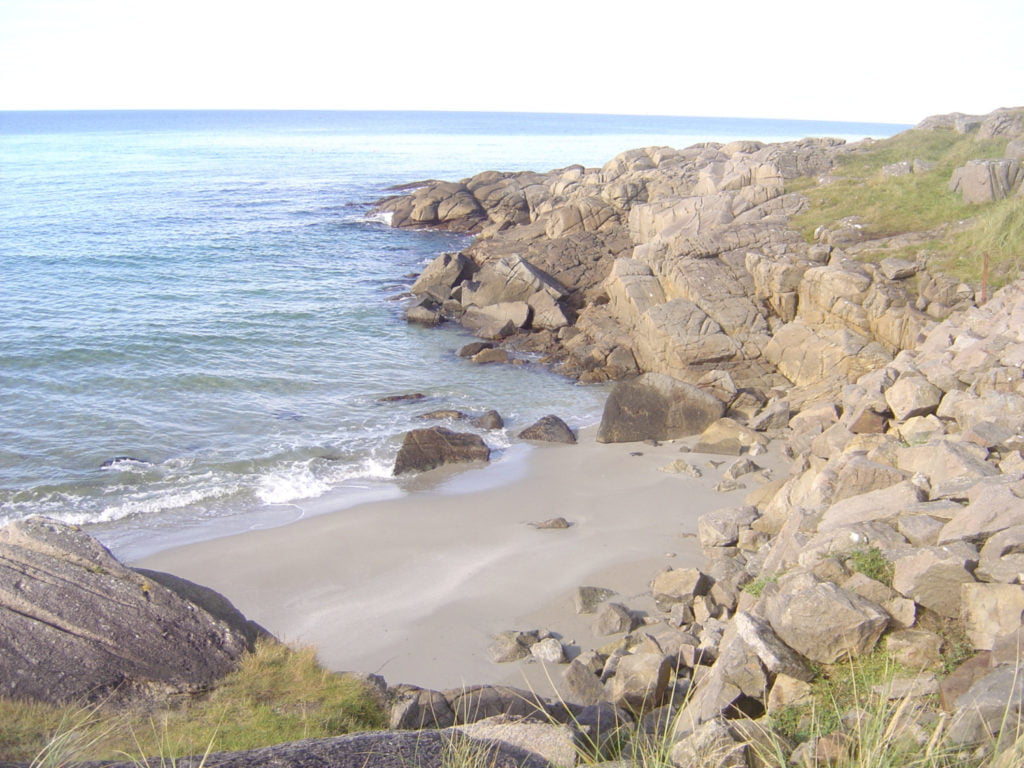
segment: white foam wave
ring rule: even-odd
[[[316,476],[307,463],[284,470],[273,472],[260,478],[259,484],[255,491],[256,497],[261,501],[268,504],[283,504],[302,499],[314,498],[323,494],[330,488],[330,484]]]
[[[369,213],[358,218],[357,221],[368,223],[378,223],[390,227],[393,219],[393,212],[387,211],[383,212],[377,212]]]

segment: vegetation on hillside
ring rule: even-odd
[[[909,233],[933,232],[933,236],[923,245],[910,246],[897,254],[885,254],[914,258],[924,249],[931,268],[980,287],[985,254],[990,260],[989,283],[994,289],[1020,276],[1024,252],[1024,196],[980,205],[964,203],[959,195],[948,189],[953,171],[972,159],[1002,158],[1006,150],[1007,139],[982,140],[950,130],[909,130],[885,140],[868,142],[851,149],[825,181],[798,179],[789,188],[804,193],[812,203],[809,210],[794,219],[793,224],[811,241],[819,227],[833,227],[840,221],[854,216],[867,240]],[[918,172],[895,176],[882,173],[885,166],[903,162],[917,165]]]
[[[243,750],[306,738],[324,737],[385,727],[384,712],[368,686],[358,678],[330,673],[317,663],[313,649],[294,650],[276,642],[264,642],[208,695],[177,707],[146,712],[102,707],[61,707],[0,698],[0,760],[32,760],[42,754],[39,765],[61,765],[76,760],[124,759],[125,755],[173,758],[215,751]]]

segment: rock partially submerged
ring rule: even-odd
[[[394,475],[425,471],[450,464],[473,462],[488,462],[491,452],[481,437],[471,433],[458,433],[442,427],[431,428],[411,430],[405,434],[402,445],[398,452],[393,470]]]
[[[5,697],[38,700],[57,704],[79,702],[157,702],[207,691],[218,679],[234,669],[261,630],[245,620],[224,597],[186,581],[161,574],[137,572],[122,565],[100,543],[77,528],[48,518],[32,517],[0,528],[0,647],[4,661],[0,668],[0,689]]]

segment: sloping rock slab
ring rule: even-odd
[[[661,373],[646,373],[634,379],[618,383],[607,399],[597,437],[598,442],[606,443],[639,441],[649,439],[666,440],[700,433],[724,414],[724,404],[712,395],[690,384]]]
[[[4,695],[56,703],[107,700],[116,702],[161,700],[169,696],[202,692],[235,667],[238,660],[250,648],[254,630],[246,621],[222,620],[153,579],[123,566],[105,547],[76,527],[43,517],[34,517],[0,528],[0,687]],[[220,614],[241,616],[221,597]]]
[[[395,476],[411,472],[425,471],[448,464],[489,460],[490,450],[480,436],[470,433],[459,433],[440,427],[412,430],[406,433],[401,447],[396,458],[393,472]]]
[[[309,739],[242,752],[227,752],[177,759],[173,764],[179,768],[323,768],[411,768],[435,768],[463,764],[478,764],[496,768],[549,768],[550,763],[535,753],[501,742],[476,740],[453,731],[428,731],[390,731],[365,733],[322,739]],[[134,762],[106,763],[104,768],[134,768],[139,764]]]

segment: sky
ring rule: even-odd
[[[752,117],[915,123],[929,115],[952,112],[985,113],[1001,106],[1024,106],[1024,0],[860,0],[854,3],[802,0],[693,2],[689,0],[446,0],[432,3],[421,0],[174,0],[0,0],[0,109],[373,109],[516,111]]]

